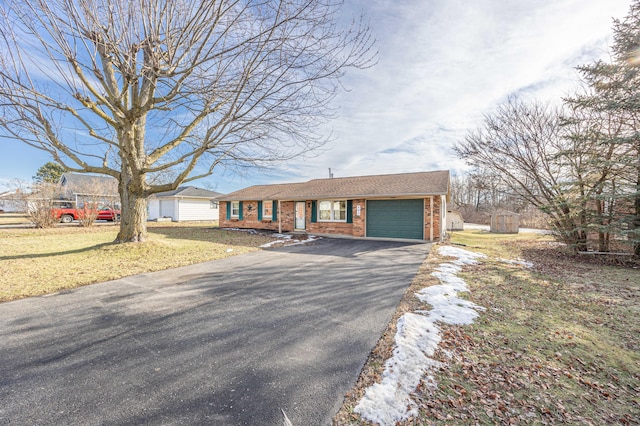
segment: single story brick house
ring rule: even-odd
[[[442,240],[446,232],[446,215],[449,198],[449,171],[433,171],[427,172],[317,179],[302,183],[266,185],[257,185],[217,197],[220,204],[219,226],[225,227],[263,229],[281,232],[301,231],[316,235],[336,235],[356,237],[401,239],[435,241]]]

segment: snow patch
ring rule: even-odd
[[[498,258],[497,260],[500,262],[510,264],[526,267],[524,268],[531,268],[535,265],[533,263],[528,261],[522,260],[512,260],[508,259]]]
[[[322,238],[317,236],[308,235],[306,239],[302,240],[294,238],[297,236],[293,235],[276,233],[271,235],[276,239],[268,243],[261,245],[260,248],[269,248],[273,246],[278,244],[293,245],[305,244],[316,240]],[[255,229],[233,228],[221,228],[224,230],[231,231],[235,231],[246,232],[253,235],[258,235],[261,233]],[[227,250],[228,252],[231,250]]]
[[[257,230],[249,228],[250,229],[240,228],[222,228],[223,230],[228,231],[235,231],[246,232],[250,234],[255,235],[259,234],[259,232]]]
[[[298,239],[295,239],[295,235],[283,234],[274,234],[273,237],[276,238],[275,240],[260,246],[262,248],[269,248],[275,245],[280,244],[286,244],[287,246],[305,244],[316,240],[320,238],[312,235],[308,235],[307,239],[302,240]]]
[[[478,259],[483,259],[487,257],[485,254],[473,252],[458,247],[450,246],[442,246],[438,248],[438,254],[443,255],[441,256],[455,257],[457,258],[453,263],[460,266],[476,264],[478,263]]]
[[[431,373],[443,364],[432,357],[442,337],[437,322],[460,325],[469,324],[479,315],[477,311],[486,309],[469,301],[458,297],[458,292],[469,292],[465,281],[456,276],[464,266],[478,263],[478,259],[485,258],[485,255],[450,246],[442,246],[437,250],[440,255],[454,257],[452,263],[443,263],[434,269],[433,275],[437,277],[441,284],[422,289],[415,294],[421,301],[432,306],[431,310],[421,310],[405,314],[398,320],[395,338],[395,347],[392,357],[386,361],[381,383],[376,383],[368,388],[354,410],[367,420],[385,426],[407,419],[418,414],[417,407],[410,396],[423,379],[429,387],[438,387]]]
[[[410,395],[420,382],[427,369],[440,367],[441,363],[428,357],[435,351],[441,339],[439,331],[433,322],[428,317],[413,313],[407,313],[398,320],[393,355],[385,364],[382,382],[374,384],[368,388],[363,398],[355,408],[355,412],[360,413],[363,418],[384,425],[395,425],[397,420],[404,419],[418,410],[414,407],[407,409],[413,405]]]

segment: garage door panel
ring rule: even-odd
[[[424,221],[424,204],[422,199],[414,200],[368,200],[367,205],[366,230],[368,237],[398,238],[415,239],[423,239]]]

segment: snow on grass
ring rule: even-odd
[[[415,294],[420,300],[432,306],[431,310],[422,310],[405,314],[398,320],[393,355],[386,363],[381,382],[370,386],[354,410],[365,419],[382,426],[395,425],[397,421],[405,420],[418,414],[417,405],[411,400],[411,394],[423,379],[428,384],[436,388],[436,383],[431,372],[440,367],[441,362],[431,359],[442,337],[437,322],[460,325],[472,323],[483,308],[469,301],[458,297],[458,292],[468,292],[466,284],[457,274],[463,266],[478,263],[478,259],[487,257],[485,255],[450,246],[442,246],[437,250],[440,255],[454,257],[453,262],[440,264],[432,274],[439,279],[440,284],[424,288]]]
[[[301,240],[295,238],[295,235],[283,234],[274,234],[273,237],[276,238],[275,240],[260,246],[262,248],[268,248],[278,244],[286,244],[287,246],[294,245],[305,244],[316,240],[320,238],[312,235],[308,235],[306,239]]]
[[[531,268],[535,265],[533,263],[528,261],[522,260],[513,260],[507,259],[500,258],[496,259],[500,262],[519,266],[522,266],[526,268]]]
[[[246,229],[244,228],[222,228],[222,230],[229,231],[233,231],[246,232],[253,235],[257,235],[260,233],[256,230],[251,228]]]
[[[486,255],[479,253],[472,252],[458,247],[450,246],[442,246],[438,248],[438,253],[443,256],[454,257],[458,258],[452,263],[460,266],[469,265],[478,263],[477,259],[482,258],[486,258]]]
[[[317,236],[309,235],[304,235],[307,237],[304,239],[297,239],[295,235],[275,233],[271,236],[276,239],[266,244],[261,245],[260,248],[269,248],[275,245],[288,245],[286,246],[294,245],[305,244],[316,240],[322,238]],[[253,235],[257,235],[261,233],[254,229],[250,228],[246,229],[240,228],[222,228],[223,230],[230,231],[235,231],[246,232]]]

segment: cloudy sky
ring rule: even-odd
[[[490,112],[510,95],[556,101],[577,87],[579,79],[574,67],[601,58],[606,59],[612,39],[612,19],[625,17],[631,0],[346,0],[345,13],[364,12],[370,21],[379,52],[378,64],[370,69],[352,71],[344,81],[349,91],[338,96],[339,117],[326,127],[326,133],[334,135],[325,150],[312,157],[280,165],[273,170],[235,176],[227,172],[192,183],[225,193],[253,184],[291,182],[327,177],[330,167],[335,177],[448,169],[456,173],[464,171],[464,164],[452,154],[451,147],[481,123],[483,114]],[[45,154],[16,142],[0,140],[0,192],[5,189],[9,180],[16,178],[30,180],[40,166],[50,160]]]

